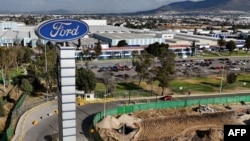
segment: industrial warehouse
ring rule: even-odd
[[[155,43],[155,42],[167,44],[169,45],[169,49],[173,50],[176,55],[181,57],[184,56],[189,56],[191,51],[189,49],[193,41],[195,42],[197,49],[201,49],[214,50],[218,49],[217,41],[222,37],[227,41],[231,40],[235,41],[237,49],[243,49],[246,40],[240,40],[233,38],[232,31],[228,30],[228,32],[212,31],[215,33],[211,34],[207,33],[203,30],[199,30],[199,34],[193,34],[193,30],[183,30],[155,31],[132,29],[127,28],[108,25],[106,20],[82,20],[89,25],[89,33],[80,39],[82,44],[80,48],[76,49],[75,56],[78,59],[85,56],[81,54],[84,48],[93,48],[99,40],[101,43],[102,53],[97,59],[107,59],[132,58],[132,52],[137,51],[139,55],[143,49],[149,45]],[[44,45],[48,43],[48,41],[39,39],[34,32],[36,26],[27,26],[23,23],[13,22],[7,21],[9,22],[0,21],[0,46],[27,46],[33,48],[37,47],[37,41],[40,40]],[[125,40],[129,46],[126,47],[116,47],[120,40]],[[78,41],[71,41],[72,45],[76,47]]]

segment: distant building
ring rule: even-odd
[[[165,42],[164,38],[160,37],[158,37],[146,34],[142,34],[126,33],[95,33],[94,32],[93,37],[104,42],[107,42],[111,48],[112,47],[117,46],[117,43],[118,45],[119,41],[124,40],[127,42],[128,46],[146,46],[150,44],[152,44],[156,42],[162,43],[166,43]]]
[[[112,47],[108,48],[104,48],[102,49],[102,53],[97,59],[101,60],[108,59],[117,59],[128,58],[132,58],[132,52],[137,52],[138,55],[140,55],[142,51],[143,51],[145,47],[132,47],[134,48],[128,47]],[[76,51],[75,55],[76,59],[80,59],[81,57],[85,58],[83,57],[91,57],[91,52],[90,55],[84,55],[83,56],[82,51],[78,50],[80,51]]]
[[[106,26],[107,24],[107,20],[93,20],[89,19],[91,20],[81,20],[84,21],[86,23],[90,26]]]
[[[9,21],[0,21],[0,29],[1,31],[5,31],[10,29],[13,30],[17,30],[18,24],[17,22]]]

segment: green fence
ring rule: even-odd
[[[167,101],[146,103],[144,104],[126,105],[110,109],[105,110],[105,115],[118,115],[126,113],[130,113],[142,110],[155,109],[175,108],[182,108],[191,106],[196,105],[219,104],[225,104],[234,103],[238,103],[242,101],[246,102],[250,102],[250,95],[246,95],[248,96],[227,96],[211,98],[207,98],[193,99],[185,100]],[[104,114],[104,112],[99,112],[101,113],[96,114],[94,118],[93,123],[94,126],[103,118]]]
[[[7,126],[9,126],[4,133],[1,139],[0,140],[1,141],[9,141],[12,136],[13,136],[15,128],[16,122],[17,121],[13,119],[17,118],[15,117],[13,112],[16,111],[21,107],[25,100],[26,96],[26,94],[23,94],[19,99],[12,111],[12,113],[10,119],[10,124]]]

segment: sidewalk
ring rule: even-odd
[[[196,93],[192,94],[192,92],[190,95],[186,94],[184,94],[172,95],[175,97],[181,97],[192,96],[190,97],[195,96],[204,96],[219,95],[223,95],[228,94],[226,95],[233,94],[240,94],[249,93],[250,95],[250,89],[248,90],[243,90],[239,91],[235,92],[237,91],[230,92],[226,92],[218,93],[220,92],[214,93],[210,93],[202,94]]]
[[[154,95],[153,96],[141,97],[137,97],[131,96],[129,99],[128,95],[125,99],[123,96],[119,97],[109,98],[103,99],[105,98],[100,98],[92,100],[87,101],[83,101],[83,103],[100,103],[116,101],[126,101],[131,100],[129,101],[146,100],[154,99],[155,100],[157,96],[157,99],[161,98],[159,97],[163,97],[167,95],[156,95],[158,96]],[[175,99],[188,97],[203,96],[212,96],[219,95],[224,96],[222,95],[239,94],[249,93],[250,95],[250,89],[248,90],[243,90],[235,92],[232,92],[228,93],[230,92],[214,93],[196,93],[188,95],[188,93],[182,94],[178,94],[170,95]],[[81,105],[77,101],[76,104]]]

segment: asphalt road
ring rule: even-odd
[[[90,140],[90,136],[89,133],[93,120],[95,114],[104,110],[104,103],[94,103],[90,104],[87,104],[83,106],[77,106],[76,115],[76,122],[77,128],[76,126],[77,132],[77,141],[85,141]],[[39,122],[37,126],[33,126],[29,129],[27,129],[27,131],[24,135],[23,141],[47,141],[49,136],[50,135],[58,132],[58,119],[57,115],[53,115]],[[210,94],[206,95],[193,95],[191,94],[190,96],[184,95],[174,96],[174,100],[187,99],[206,98],[213,97],[217,97],[221,95],[226,96],[247,95],[249,95],[249,93],[240,93],[236,94],[222,94],[214,95]],[[125,104],[124,100],[120,101],[106,102],[106,107],[107,109],[112,108],[119,106],[121,106]],[[142,102],[146,102],[145,98],[139,98],[140,100],[138,101]],[[151,101],[156,101],[155,97],[150,97]],[[130,102],[133,103],[134,99],[131,99]],[[128,102],[129,100],[127,97],[126,101]],[[158,96],[158,101],[160,101]],[[55,105],[56,107],[56,102]]]
[[[93,118],[95,114],[104,110],[104,104],[102,103],[95,103],[91,104],[87,104],[83,106],[77,106],[76,109],[76,125],[77,133],[76,131],[77,141],[87,141],[89,137],[89,133],[90,127],[93,122]],[[28,129],[25,130],[27,130],[25,134],[24,133],[23,141],[46,141],[49,139],[49,135],[54,134],[58,132],[58,115],[54,114],[53,116],[48,117],[43,120],[40,121],[36,126],[32,126]],[[111,108],[116,107],[121,105],[123,104],[119,101],[115,102],[107,102],[106,104],[106,108]],[[57,106],[57,103],[55,103],[54,106]]]

